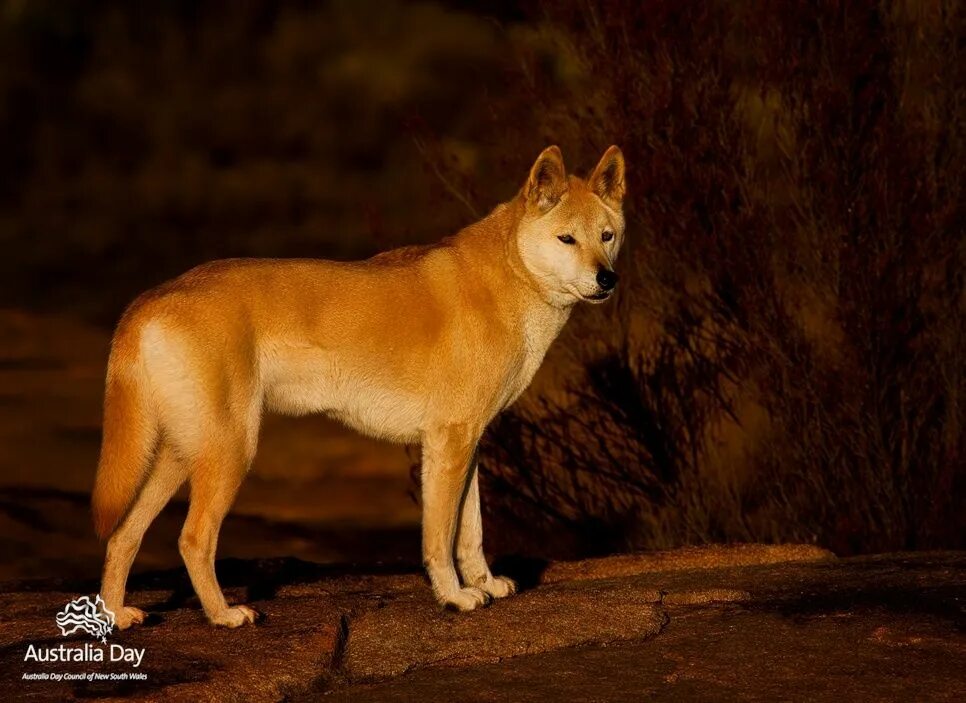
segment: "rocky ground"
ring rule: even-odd
[[[501,567],[519,578],[525,590],[517,596],[469,614],[444,613],[435,605],[421,575],[368,568],[358,572],[292,559],[219,561],[219,574],[231,601],[252,603],[265,617],[256,625],[232,631],[209,628],[180,569],[135,577],[130,601],[152,613],[145,626],[109,635],[106,643],[145,651],[142,663],[41,663],[23,660],[29,646],[100,645],[85,634],[61,638],[53,617],[66,602],[97,587],[94,582],[7,582],[0,597],[1,700],[64,700],[125,697],[147,701],[407,700],[412,699],[481,701],[798,700],[809,701],[962,700],[966,690],[966,553],[896,554],[842,560],[814,547],[746,545],[695,549],[567,563],[507,562]],[[23,680],[24,673],[141,673],[143,681]]]

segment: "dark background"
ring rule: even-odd
[[[85,509],[99,442],[100,396],[111,325],[134,295],[205,260],[230,256],[313,256],[346,259],[450,234],[515,193],[537,152],[558,143],[570,168],[586,173],[609,143],[621,144],[628,162],[628,243],[619,265],[624,283],[613,305],[578,312],[520,407],[502,417],[483,445],[484,493],[491,550],[557,557],[715,541],[810,541],[844,553],[966,546],[964,231],[966,19],[958,2],[651,1],[642,3],[164,2],[3,2],[0,6],[0,529],[6,576],[96,574],[99,556]],[[417,516],[407,452],[357,437],[320,419],[269,421],[254,470],[224,531],[222,555],[288,554],[319,560],[418,560]],[[173,564],[181,503],[168,510],[147,539],[141,567]]]

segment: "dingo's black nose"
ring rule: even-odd
[[[604,268],[600,268],[597,273],[596,280],[600,288],[604,291],[610,291],[615,287],[618,281],[618,276],[614,271]]]

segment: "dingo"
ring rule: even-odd
[[[518,195],[478,222],[433,246],[400,248],[360,262],[240,259],[209,262],[140,296],[122,316],[113,339],[106,381],[103,441],[92,501],[96,534],[108,540],[101,593],[119,628],[144,621],[144,612],[123,605],[127,576],[145,530],[184,481],[190,480],[190,506],[178,546],[207,618],[214,624],[235,627],[255,620],[256,612],[246,605],[229,606],[215,578],[214,559],[220,526],[253,459],[263,411],[327,414],[366,434],[422,446],[423,558],[436,599],[445,606],[468,611],[515,592],[514,582],[491,573],[484,556],[476,461],[476,445],[487,424],[524,391],[578,301],[601,302],[610,296],[618,280],[613,267],[624,236],[625,167],[621,150],[611,145],[587,180],[567,175],[560,150],[553,145],[539,155]]]

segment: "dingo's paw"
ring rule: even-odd
[[[439,596],[439,600],[442,606],[447,609],[465,612],[487,605],[491,602],[491,598],[490,594],[480,588],[472,587],[464,587],[457,590],[452,593]]]
[[[251,607],[244,605],[236,605],[238,606],[229,607],[224,611],[216,616],[209,617],[210,622],[215,625],[231,628],[235,628],[248,623],[254,623],[258,617],[258,613]]]
[[[146,617],[146,612],[137,608],[128,606],[124,606],[115,613],[115,625],[118,630],[125,630],[135,624],[142,624]]]
[[[509,578],[504,576],[494,576],[484,583],[479,587],[495,599],[503,598],[517,593],[517,586],[516,582]]]

